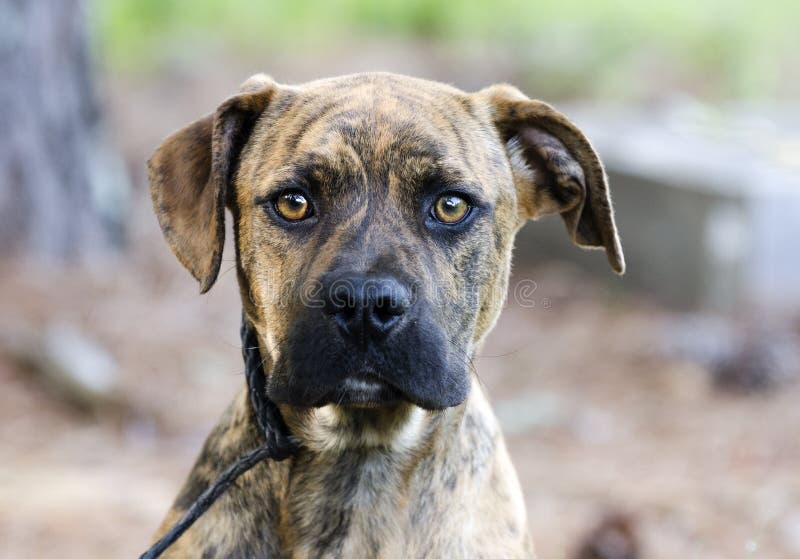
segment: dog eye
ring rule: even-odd
[[[449,193],[441,196],[437,199],[432,209],[433,216],[439,221],[446,224],[455,224],[460,222],[467,216],[471,208],[470,203],[464,198],[455,194]]]
[[[299,221],[308,218],[313,214],[312,207],[305,195],[300,192],[294,191],[281,193],[275,200],[274,203],[275,210],[280,216],[289,221]]]

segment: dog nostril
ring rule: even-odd
[[[399,296],[393,294],[389,294],[376,299],[374,306],[376,315],[383,316],[388,318],[401,315],[405,313],[408,307],[407,298],[401,295]]]
[[[368,318],[377,329],[385,332],[397,323],[406,312],[410,304],[407,296],[399,289],[394,289],[377,296],[368,312]]]
[[[325,309],[332,314],[340,314],[349,316],[353,316],[362,305],[357,299],[357,296],[353,287],[347,284],[341,284],[335,286],[331,291],[329,297],[326,302]]]
[[[373,311],[373,316],[378,324],[385,327],[394,321],[398,320],[403,313],[395,310],[387,306],[376,306]]]

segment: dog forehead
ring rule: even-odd
[[[321,80],[298,86],[284,86],[260,127],[257,155],[261,172],[300,166],[309,161],[326,161],[333,166],[344,167],[387,168],[397,171],[420,171],[427,166],[459,170],[464,174],[480,175],[481,160],[491,152],[497,152],[485,108],[466,93],[444,84],[387,73],[370,73]]]
[[[303,140],[323,140],[326,133],[360,134],[366,138],[372,137],[378,147],[381,140],[418,140],[430,144],[441,143],[458,144],[458,136],[477,124],[471,102],[466,94],[446,85],[392,74],[379,73],[353,75],[310,83],[298,89],[292,110],[286,112],[286,125],[303,133]]]

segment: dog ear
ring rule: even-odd
[[[246,81],[241,88],[242,93],[228,99],[212,114],[202,118],[166,138],[148,161],[148,172],[152,202],[163,233],[171,249],[178,259],[200,283],[200,293],[206,293],[214,283],[219,272],[225,235],[224,211],[239,154],[247,141],[258,118],[273,97],[276,85],[267,76],[257,75]]]
[[[582,248],[604,248],[613,271],[624,274],[625,264],[613,213],[606,174],[597,154],[583,133],[561,113],[545,103],[528,98],[511,85],[497,85],[478,92],[488,103],[495,124],[505,145],[511,166],[521,212],[524,218],[535,219],[544,215],[558,213],[562,216],[573,242]]]

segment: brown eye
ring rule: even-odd
[[[465,218],[469,211],[471,206],[465,199],[460,196],[453,194],[445,194],[437,199],[433,209],[434,217],[441,222],[447,224],[456,224]]]
[[[275,208],[280,216],[289,221],[299,221],[312,215],[311,206],[306,197],[301,192],[290,192],[279,195],[275,202]]]

